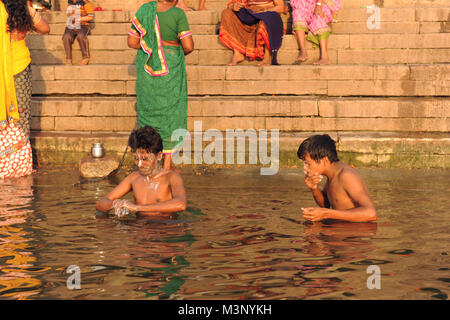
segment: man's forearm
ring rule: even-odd
[[[313,195],[314,199],[317,204],[318,205],[323,208],[325,207],[325,202],[326,204],[325,198],[322,191],[318,188],[314,188],[316,189],[311,189],[311,191]]]
[[[157,212],[166,213],[177,212],[186,210],[186,202],[180,199],[173,199],[159,203],[152,204],[146,205],[136,205],[135,209],[137,210],[135,211],[146,212]]]
[[[353,222],[366,222],[375,221],[377,218],[376,210],[374,208],[359,207],[351,209],[345,210],[341,210],[329,209],[325,215],[325,219],[333,219],[346,221]]]
[[[110,210],[113,206],[113,201],[109,199],[105,198],[104,198],[100,200],[96,203],[96,209],[100,211],[106,212]]]

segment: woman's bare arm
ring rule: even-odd
[[[187,55],[191,53],[194,49],[194,43],[192,35],[188,35],[190,36],[183,37],[180,41],[184,51],[184,54]]]
[[[41,34],[48,34],[50,31],[50,27],[46,20],[41,16],[39,12],[35,10],[32,6],[32,3],[29,1],[27,1],[28,10],[31,17],[34,25],[35,31]]]

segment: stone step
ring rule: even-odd
[[[340,159],[345,162],[359,167],[366,166],[412,168],[450,168],[450,139],[447,134],[416,133],[412,132],[399,133],[393,132],[348,132],[344,131],[328,133],[337,141],[337,148]],[[78,164],[81,159],[89,155],[93,143],[102,142],[107,154],[114,156],[120,159],[125,150],[129,133],[85,133],[43,132],[32,132],[31,140],[34,152],[41,164]],[[279,148],[279,166],[302,166],[296,155],[299,144],[308,137],[318,133],[315,131],[301,133],[281,134],[278,140]],[[225,155],[227,152],[227,141],[234,138],[228,137],[223,132],[223,138],[217,140],[216,144],[221,143]],[[133,163],[130,150],[124,163],[131,166]],[[202,142],[202,150],[197,150],[196,154],[205,152],[205,146],[212,142]],[[191,138],[191,159],[196,149],[193,144],[195,138]],[[238,153],[235,148],[232,152],[236,155]],[[243,152],[248,153],[248,147]],[[274,159],[277,155],[271,155]],[[181,163],[182,167],[187,163]]]
[[[447,0],[389,0],[385,1],[375,0],[341,0],[341,9],[358,8],[376,5],[382,8],[394,8],[417,7],[435,7],[444,6],[444,7],[449,5]],[[231,1],[227,0],[206,0],[205,7],[208,10],[213,10],[220,11],[227,6],[227,4]],[[192,8],[197,9],[199,5],[199,0],[185,0],[185,2],[188,6]],[[286,5],[289,1],[285,0]]]
[[[431,34],[411,34],[400,36],[396,34],[347,34],[333,35],[329,41],[329,54],[332,64],[385,64],[408,63],[444,63],[449,62],[448,53],[450,46],[450,33],[433,33]],[[90,36],[91,64],[134,64],[136,51],[127,47],[126,36]],[[187,64],[196,65],[226,65],[230,60],[233,52],[220,43],[216,35],[194,35],[195,51],[186,57]],[[41,65],[54,64],[63,64],[65,60],[64,50],[60,36],[50,36],[30,35],[27,40],[31,53],[33,64]],[[298,55],[298,46],[294,35],[285,35],[279,54],[279,64],[292,64]],[[304,64],[310,64],[318,58],[320,49],[314,48],[308,41],[307,49],[310,53],[310,59]],[[75,62],[80,58],[79,44],[75,41],[73,49]]]
[[[187,66],[189,95],[259,95],[263,94],[286,95],[366,96],[450,96],[450,64],[436,64],[434,65],[339,65],[317,66],[269,66],[265,67],[243,66]],[[112,95],[135,95],[135,80],[136,68],[133,64],[129,66],[117,65],[91,65],[87,66],[33,66],[33,91],[35,95],[76,95],[89,94]]]
[[[345,33],[349,31],[352,33],[400,33],[401,27],[405,28],[402,33],[413,33],[448,32],[448,16],[450,13],[450,5],[446,7],[428,8],[417,8],[413,7],[399,8],[380,8],[379,25],[380,29],[375,29],[368,22],[368,18],[372,15],[364,8],[343,8],[337,13],[335,23],[332,24],[334,33]],[[132,11],[107,11],[96,13],[95,23],[93,23],[91,33],[95,35],[106,35],[127,34],[131,19],[136,14]],[[195,33],[199,31],[204,32],[211,29],[213,35],[219,22],[222,10],[218,11],[192,11],[186,13],[192,30]],[[63,33],[67,18],[65,13],[61,12],[45,12],[44,16],[51,26],[51,34],[59,35]],[[282,17],[285,22],[289,24],[290,14],[283,14]],[[110,26],[114,23],[114,27]]]
[[[333,34],[415,34],[446,33],[450,33],[450,24],[443,22],[385,22],[380,24],[379,28],[368,26],[366,22],[354,21],[356,22],[336,22],[331,25]],[[111,23],[96,23],[91,26],[90,34],[107,36],[116,35],[126,35],[130,28],[130,24],[125,22],[116,22],[112,28]],[[190,24],[190,29],[194,35],[214,35],[218,34],[220,23],[214,24]],[[65,23],[50,24],[51,31],[49,35],[55,35],[62,36],[65,29]]]
[[[447,22],[450,5],[440,7],[419,7],[409,6],[398,8],[388,8],[384,7],[380,8],[380,22]],[[95,23],[127,23],[131,24],[131,19],[135,16],[135,11],[104,11],[95,13]],[[222,9],[218,11],[212,10],[186,12],[189,24],[194,25],[217,24],[220,20]],[[335,20],[339,22],[366,22],[371,13],[364,7],[350,8],[341,8],[336,15]],[[48,11],[41,13],[49,24],[65,24],[67,20],[65,12]]]
[[[195,121],[201,121],[203,130],[215,129],[222,131],[229,129],[278,129],[283,132],[318,131],[386,131],[409,132],[448,132],[450,125],[450,98],[342,98],[281,96],[269,97],[249,97],[233,96],[231,97],[190,97],[188,109],[188,130],[193,131]],[[128,132],[133,129],[136,119],[135,98],[127,97],[80,97],[34,97],[32,103],[32,117],[31,126],[33,130],[46,131]]]
[[[437,48],[448,49],[450,46],[450,33],[434,33],[430,34],[406,34],[400,37],[396,34],[355,34],[335,35],[330,38],[328,46],[331,49],[426,49]],[[128,50],[127,41],[127,36],[103,36],[93,35],[89,38],[91,50]],[[40,50],[57,51],[64,50],[60,36],[51,36],[31,35],[27,37],[27,44],[31,50]],[[222,45],[216,35],[194,35],[195,49],[200,50],[230,50]],[[294,35],[288,34],[283,37],[283,44],[280,50],[287,49],[297,49],[297,43]],[[307,48],[311,49],[312,45],[308,42]]]
[[[101,11],[99,12],[95,12],[95,17],[94,24],[111,23],[126,23],[129,27],[131,24],[131,20],[135,15],[135,11]],[[187,19],[190,25],[205,25],[216,24],[219,20],[219,13],[215,11],[207,10],[209,11],[198,11],[186,12]],[[42,15],[50,25],[57,24],[65,24],[67,20],[67,16],[65,12],[46,11],[42,13]]]
[[[448,6],[448,0],[390,0],[386,1],[380,0],[344,0],[340,3],[342,8],[358,8],[366,6],[377,5],[380,7],[389,8],[402,8],[411,6],[424,7]],[[105,10],[129,10],[136,11],[139,7],[141,5],[149,0],[91,0],[95,7],[100,7]],[[206,0],[206,9],[213,10],[222,10],[231,0]],[[54,0],[54,10],[60,10],[65,11],[67,7],[67,0]],[[199,6],[199,0],[185,0],[185,3],[196,10]]]

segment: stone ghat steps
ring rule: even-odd
[[[341,8],[359,8],[363,6],[377,5],[381,7],[390,8],[402,8],[410,6],[422,6],[427,7],[448,6],[448,0],[385,0],[387,1],[379,0],[341,0]],[[149,0],[91,0],[95,7],[99,6],[106,10],[137,10],[138,7]],[[206,0],[206,8],[210,10],[222,10],[230,0]],[[54,0],[54,6],[55,10],[60,10],[65,11],[67,7],[67,0]],[[191,8],[198,9],[200,1],[198,0],[185,0],[185,3]]]
[[[188,109],[188,131],[195,129],[195,121],[200,121],[202,130],[216,129],[222,131],[229,129],[277,129],[284,133],[289,132],[315,131],[320,132],[368,132],[382,131],[411,133],[428,132],[439,132],[448,134],[450,127],[450,98],[345,98],[275,96],[257,97],[229,96],[231,97],[190,97]],[[34,97],[32,103],[32,112],[31,129],[43,132],[95,132],[99,133],[118,132],[131,132],[136,122],[135,97],[92,97],[74,96],[72,97]]]
[[[428,65],[339,65],[317,66],[268,66],[264,67],[244,66],[187,66],[188,95],[195,96],[215,95],[219,96],[240,95],[244,96],[253,95],[316,95],[337,96],[377,96],[382,97],[393,96],[397,97],[418,96],[450,96],[450,64],[440,64]],[[101,95],[134,96],[136,68],[134,65],[91,65],[87,66],[33,66],[33,94],[38,95]]]
[[[334,33],[329,42],[329,53],[332,64],[385,64],[408,63],[442,63],[449,62],[448,48],[450,47],[450,24],[448,20],[450,13],[450,7],[427,8],[408,7],[404,8],[381,8],[381,17],[380,29],[367,28],[368,15],[365,9],[357,8],[342,9],[339,13],[338,22],[332,25]],[[128,48],[126,38],[134,12],[124,11],[97,12],[96,21],[90,37],[91,64],[134,64],[136,51]],[[232,52],[219,42],[216,32],[220,14],[214,11],[198,11],[186,13],[194,34],[195,50],[186,58],[189,65],[225,65],[231,60]],[[51,36],[29,35],[27,39],[34,64],[43,65],[64,64],[65,56],[61,38],[65,25],[65,14],[61,12],[47,12],[45,16],[52,26]],[[284,64],[292,64],[298,55],[298,46],[294,35],[288,33],[283,40],[283,45],[279,53],[279,63]],[[303,64],[310,64],[319,58],[319,51],[308,42],[307,46],[310,53],[310,59]],[[74,62],[82,60],[78,45],[75,41],[74,46]],[[258,64],[246,60],[243,64]],[[285,23],[288,15],[283,16]]]
[[[400,36],[396,34],[347,34],[335,35],[330,38],[328,50],[331,62],[335,64],[386,64],[409,63],[449,63],[450,33],[431,33],[429,34],[407,34]],[[94,36],[90,36],[91,64],[135,64],[136,50],[127,47],[127,36]],[[195,49],[186,59],[188,65],[226,65],[230,60],[233,52],[220,43],[217,35],[194,35]],[[62,64],[66,61],[61,36],[44,36],[30,35],[27,40],[31,53],[33,64],[42,65]],[[278,55],[280,64],[292,64],[298,55],[298,46],[294,35],[286,35]],[[310,64],[319,57],[319,49],[314,49],[308,41],[307,48],[311,58],[304,64]],[[74,48],[74,62],[82,59],[76,42]],[[256,64],[255,60],[248,63]]]
[[[449,32],[449,28],[448,17],[450,13],[450,4],[445,7],[417,7],[409,6],[401,8],[380,8],[380,29],[373,28],[369,28],[367,22],[370,15],[365,8],[344,8],[339,11],[336,16],[336,23],[332,23],[333,33],[337,34],[348,33],[420,33]],[[95,23],[92,24],[91,35],[114,35],[127,34],[135,13],[134,11],[106,11],[102,12],[96,12]],[[217,26],[221,17],[221,10],[217,11],[210,10],[206,11],[196,11],[186,12],[189,24],[194,34],[215,34]],[[49,23],[51,27],[51,34],[62,35],[65,27],[67,18],[65,12],[46,12],[42,14]],[[289,19],[292,14],[282,14],[282,18],[286,24],[290,24]],[[110,24],[114,24],[113,28]]]
[[[374,5],[384,8],[400,8],[416,6],[421,7],[427,7],[448,6],[448,0],[388,0],[384,1],[376,0],[341,0],[341,9],[354,8],[359,8]],[[206,0],[205,7],[208,10],[215,10],[219,11],[226,7],[230,0]],[[199,4],[199,0],[185,0],[185,2],[190,8],[198,9]],[[289,1],[285,1],[285,3],[289,3]]]
[[[329,133],[337,142],[337,149],[341,160],[356,166],[374,166],[392,168],[428,168],[432,167],[443,168],[450,168],[450,139],[447,134],[407,133],[385,132],[342,132]],[[126,147],[129,133],[92,133],[42,132],[32,132],[31,139],[32,146],[41,164],[78,164],[81,158],[88,156],[93,143],[98,142],[102,143],[108,155],[112,155],[120,159]],[[315,131],[306,132],[280,134],[279,141],[280,166],[293,165],[302,166],[296,155],[299,144],[308,137],[318,133]],[[223,133],[223,139],[216,142],[222,145],[224,154],[227,153],[227,140],[226,133]],[[191,142],[191,158],[194,153],[194,140],[192,137]],[[132,164],[131,155],[129,150],[126,164]],[[199,152],[204,152],[205,146],[211,143],[203,141],[203,148]],[[267,138],[270,139],[270,132]],[[234,148],[233,153],[237,153]]]

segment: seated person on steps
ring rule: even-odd
[[[88,36],[90,29],[90,23],[94,18],[94,6],[89,0],[68,0],[67,17],[67,24],[62,38],[66,56],[66,65],[72,65],[72,45],[76,38],[79,44],[82,55],[82,59],[79,65],[86,65],[89,63],[90,55]]]

